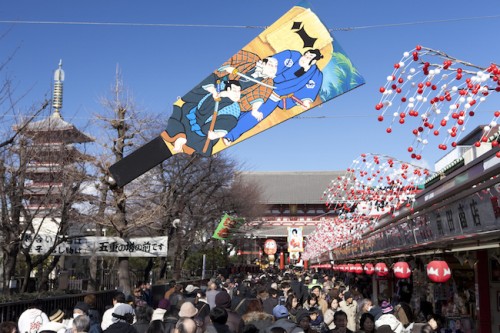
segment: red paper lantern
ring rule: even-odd
[[[435,260],[428,263],[427,268],[427,274],[430,280],[434,282],[441,283],[443,283],[447,281],[451,278],[451,271],[448,265],[445,261],[441,260]]]
[[[265,241],[264,246],[264,253],[268,255],[274,255],[277,251],[277,245],[276,241],[272,239],[269,239]]]
[[[389,270],[387,266],[384,262],[380,262],[375,265],[375,271],[377,275],[377,276],[382,277],[386,276],[389,274]]]
[[[354,265],[355,269],[355,273],[358,274],[362,274],[363,272],[363,266],[359,263],[358,263]]]
[[[349,272],[354,273],[355,271],[355,265],[353,264],[348,264]]]
[[[406,262],[401,261],[394,264],[393,268],[394,276],[399,279],[406,279],[410,277],[411,275],[411,270],[408,263]]]
[[[371,275],[375,272],[374,265],[372,263],[368,263],[364,265],[364,270],[367,275]]]

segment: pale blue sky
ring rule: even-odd
[[[171,104],[232,55],[298,2],[285,0],[143,1],[62,1],[19,0],[4,2],[0,9],[0,21],[115,22],[149,24],[153,26],[135,25],[116,26],[104,25],[0,24],[0,33],[10,30],[0,42],[0,59],[4,59],[19,46],[16,55],[4,72],[16,81],[18,94],[29,91],[20,106],[26,108],[50,94],[54,69],[62,58],[66,74],[63,116],[77,125],[84,124],[102,109],[97,100],[107,93],[114,79],[116,64],[121,67],[124,81],[143,112],[170,114]],[[500,63],[498,36],[500,29],[500,8],[498,0],[487,0],[475,3],[463,0],[452,2],[423,0],[417,2],[352,0],[348,1],[311,0],[311,8],[330,29],[355,27],[351,30],[332,32],[366,80],[365,85],[304,114],[305,117],[328,117],[321,118],[293,119],[228,149],[227,153],[243,163],[247,171],[344,170],[363,152],[386,154],[404,160],[409,160],[406,149],[411,143],[410,127],[397,126],[391,136],[384,133],[387,125],[377,121],[378,112],[373,108],[380,98],[378,91],[404,52],[412,49],[418,44],[444,51],[458,58],[486,67],[492,62]],[[500,109],[499,93],[483,104],[469,129],[491,120],[492,111]],[[424,150],[424,157],[430,166],[444,153],[437,149],[438,140]],[[227,27],[166,27],[153,24],[206,25]],[[398,25],[398,23],[414,23],[423,21],[444,21],[432,23]],[[258,28],[239,28],[235,26],[250,26]],[[87,132],[96,135],[90,127]]]

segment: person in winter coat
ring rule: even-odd
[[[280,328],[284,329],[288,333],[304,333],[304,330],[291,320],[289,318],[289,313],[287,309],[284,305],[277,305],[273,310],[273,315],[275,319],[274,324],[266,328],[262,333],[272,333],[275,328]],[[299,310],[298,314],[302,313]]]
[[[102,332],[107,333],[137,333],[136,329],[132,325],[134,318],[134,311],[132,307],[128,304],[120,303],[113,308],[112,317],[112,323],[107,329]]]
[[[335,329],[334,329],[328,332],[330,333],[354,333],[347,326],[348,324],[347,315],[344,311],[340,310],[336,312],[335,311],[334,317]]]
[[[145,333],[147,330],[151,320],[153,312],[152,308],[148,306],[140,306],[136,308],[135,313],[136,317],[136,321],[133,325],[137,332],[138,333]]]
[[[332,298],[329,308],[325,311],[324,316],[324,320],[323,318],[325,325],[329,328],[327,329],[332,330],[335,328],[334,319],[334,315],[339,309],[340,311],[339,304],[341,301],[341,299],[337,297],[336,298]]]
[[[394,332],[396,333],[400,333],[402,332],[404,327],[403,326],[401,322],[394,316],[394,310],[392,305],[387,301],[382,301],[381,305],[380,306],[382,313],[382,314],[377,320],[376,318],[375,325],[376,329],[377,329],[381,326],[385,325],[389,325]]]
[[[205,333],[234,333],[230,329],[227,324],[228,318],[228,313],[225,308],[216,306],[210,312],[209,319],[210,317],[210,323],[206,326]]]
[[[261,330],[271,325],[274,321],[274,317],[268,313],[264,312],[262,301],[259,299],[252,299],[248,304],[246,313],[241,317],[245,325],[253,324],[257,329]]]
[[[347,328],[352,331],[356,331],[356,317],[358,306],[357,307],[357,302],[353,299],[353,295],[350,291],[346,291],[344,294],[344,300],[340,302],[339,306],[342,311],[347,315]]]
[[[242,333],[244,325],[244,323],[240,315],[236,312],[231,310],[231,298],[229,294],[224,290],[220,290],[215,297],[215,303],[216,307],[221,307],[225,309],[228,315],[227,323],[226,323],[229,328],[232,332],[238,333]],[[208,316],[205,320],[205,328],[209,323],[210,319]]]

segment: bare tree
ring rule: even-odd
[[[150,199],[144,202],[152,208],[143,211],[160,218],[156,221],[152,221],[151,229],[156,229],[159,233],[169,236],[169,252],[174,259],[173,266],[174,278],[179,278],[183,264],[193,244],[208,241],[225,211],[251,219],[261,213],[260,207],[257,203],[259,199],[259,192],[253,184],[242,184],[234,179],[238,164],[221,154],[206,158],[184,155],[177,155],[169,159],[152,172],[155,182],[149,186],[150,192],[144,193]]]
[[[108,169],[110,165],[119,161],[134,147],[141,142],[141,136],[154,121],[143,116],[137,111],[132,99],[124,88],[120,72],[117,66],[115,83],[113,87],[112,97],[101,99],[105,110],[104,114],[97,115],[104,128],[105,135],[100,137],[104,139],[100,143],[103,149],[102,155],[95,161],[101,175],[98,190],[100,195],[95,222],[102,227],[110,228],[117,237],[130,237],[134,231],[149,222],[134,218],[139,212],[129,208],[130,204],[140,199],[139,193],[143,191],[145,186],[138,181],[124,188],[117,187],[110,180]],[[118,267],[119,285],[125,293],[129,293],[131,289],[130,282],[128,257],[120,257]]]

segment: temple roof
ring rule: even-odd
[[[90,142],[94,141],[94,139],[80,131],[72,124],[67,122],[62,118],[58,112],[54,112],[52,115],[40,121],[34,122],[29,123],[24,130],[27,135],[32,136],[40,136],[44,132],[65,132],[67,137],[70,133],[71,142],[80,143],[86,142]]]
[[[330,184],[332,179],[345,175],[345,171],[295,171],[291,172],[242,172],[238,175],[244,181],[256,183],[261,191],[262,200],[264,204],[324,204],[325,202],[322,198],[324,192]]]

